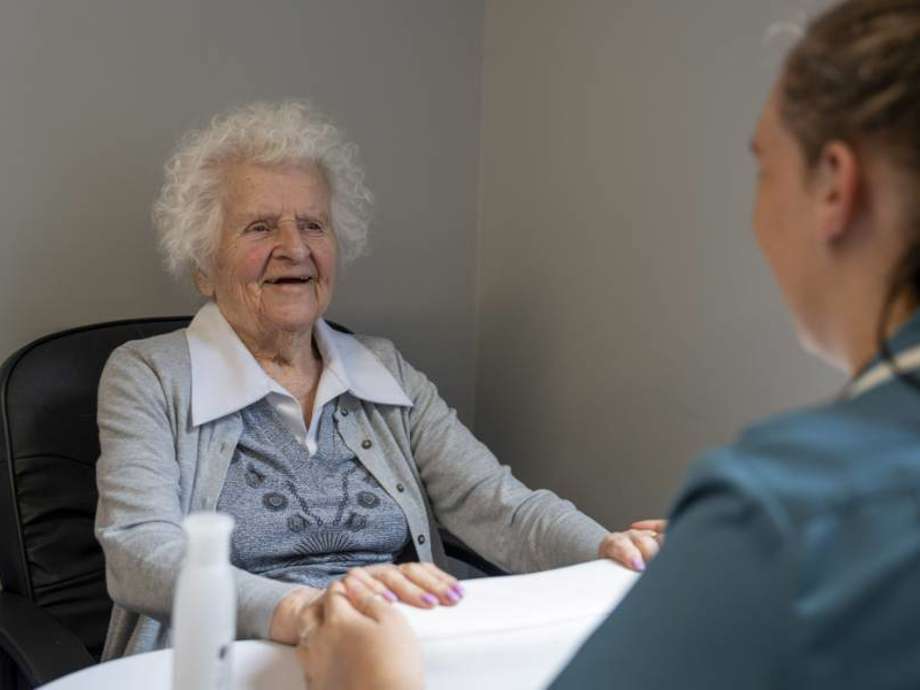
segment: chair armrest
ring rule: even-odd
[[[56,619],[24,597],[0,590],[0,652],[9,656],[13,663],[33,686],[39,686],[96,663],[77,635],[62,626]]]
[[[446,555],[465,564],[485,577],[508,575],[508,573],[480,556],[453,534],[444,529],[440,529],[440,534],[444,547]]]

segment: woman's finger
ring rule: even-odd
[[[376,596],[382,596],[373,588],[367,585],[359,574],[350,571],[340,582],[344,587],[346,591],[346,597],[352,604],[356,606],[365,598]],[[331,610],[332,601],[331,590],[324,602],[324,612]],[[340,593],[337,598],[342,598]]]
[[[438,579],[449,589],[454,590],[458,595],[462,596],[464,590],[459,580],[455,577],[446,572],[431,562],[418,563],[427,570],[430,574]]]
[[[354,585],[354,590],[348,589],[348,584],[334,583],[329,589],[323,603],[323,617],[324,623],[329,623],[334,625],[353,622],[361,618],[367,602],[373,601],[387,602],[381,595],[366,587],[358,579],[349,577],[344,578]]]
[[[372,566],[365,569],[370,574],[385,585],[387,589],[393,592],[399,600],[407,604],[421,608],[432,608],[438,605],[439,599],[436,595],[417,585],[404,574],[398,566],[386,565],[388,566]]]
[[[326,612],[330,610],[333,602],[336,598],[341,599],[350,599],[347,585],[342,581],[334,581],[327,589],[323,601],[323,605],[324,619]],[[358,579],[355,586],[356,588],[356,593],[361,591],[362,583]]]
[[[659,543],[652,532],[644,531],[630,530],[629,535],[633,543],[641,553],[643,559],[646,564],[656,556],[659,550]]]
[[[459,602],[462,596],[462,588],[458,588],[459,583],[457,581],[432,564],[414,563],[406,563],[398,566],[399,570],[414,584],[437,598],[442,605],[452,606]]]
[[[605,539],[602,546],[600,555],[618,562],[628,568],[638,571],[644,570],[645,563],[641,552],[632,541],[626,533],[611,533]]]
[[[394,602],[398,600],[397,595],[388,589],[386,585],[374,575],[375,571],[372,566],[371,568],[354,568],[347,573],[348,576],[358,579],[371,591],[381,596],[386,600],[390,602]]]
[[[355,606],[358,612],[378,623],[382,623],[392,617],[401,617],[401,614],[389,602],[376,595],[364,598]]]
[[[631,529],[649,530],[660,533],[665,533],[667,525],[667,520],[661,519],[648,519],[646,520],[637,521],[629,525]]]

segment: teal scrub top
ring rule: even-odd
[[[772,418],[747,430],[735,444],[711,452],[696,464],[673,509],[665,546],[626,598],[588,641],[552,685],[552,690],[587,690],[598,688],[693,690],[746,690],[796,688],[824,690],[920,688],[920,390],[893,376],[862,392],[825,405]],[[888,343],[892,352],[908,361],[920,353],[920,312]],[[887,368],[876,360],[875,372]]]

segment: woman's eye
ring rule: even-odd
[[[247,226],[246,231],[248,233],[262,233],[270,231],[270,227],[267,223],[258,222]]]
[[[300,230],[308,232],[312,234],[322,234],[325,230],[325,226],[320,222],[309,220],[302,220],[298,222]]]

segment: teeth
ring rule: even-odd
[[[313,280],[313,276],[291,276],[268,280],[267,283],[272,284],[280,284],[280,283],[296,281],[305,283]]]

